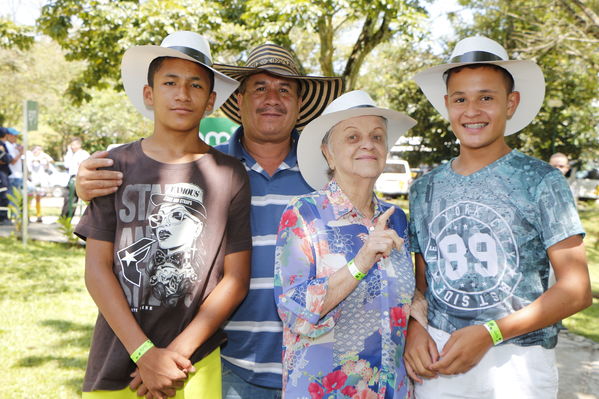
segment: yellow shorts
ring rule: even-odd
[[[190,374],[183,388],[178,390],[174,399],[192,399],[211,398],[220,399],[222,396],[222,386],[221,369],[220,350],[218,347],[206,357],[194,364],[196,372]],[[82,392],[82,399],[139,399],[136,392],[127,387],[123,389],[115,391],[104,391]]]

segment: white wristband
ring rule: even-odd
[[[348,262],[347,266],[349,271],[355,279],[359,281],[366,277],[366,274],[360,271],[357,267],[354,259],[353,259]]]

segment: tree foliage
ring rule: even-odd
[[[42,123],[56,133],[47,136],[60,153],[67,136],[83,135],[92,150],[115,141],[126,141],[147,133],[148,124],[132,108],[120,90],[120,61],[125,50],[133,45],[158,44],[165,35],[176,30],[190,30],[203,33],[210,40],[214,58],[220,62],[242,64],[250,49],[265,42],[274,42],[296,51],[303,73],[342,76],[346,90],[361,88],[371,93],[378,103],[411,114],[419,123],[407,134],[420,138],[413,142],[417,151],[403,154],[413,164],[435,164],[457,155],[459,147],[447,123],[432,107],[411,78],[418,71],[446,60],[455,42],[442,43],[445,54],[435,55],[426,39],[435,26],[424,26],[425,12],[421,5],[432,1],[401,0],[216,0],[49,0],[37,22],[37,28],[59,44],[66,59],[49,56],[57,48],[41,39],[40,46],[46,46],[47,54],[36,45],[27,50],[33,41],[30,29],[0,20],[0,47],[11,47],[0,51],[0,88],[4,94],[0,109],[0,123],[3,116],[14,126],[20,120],[22,100],[27,97],[40,100]],[[546,160],[552,151],[562,151],[574,158],[599,159],[599,142],[596,119],[598,105],[599,25],[598,0],[458,0],[464,10],[450,15],[458,39],[475,34],[483,34],[496,40],[506,47],[511,58],[535,60],[544,71],[547,84],[545,104],[531,125],[518,134],[508,137],[509,144]]]
[[[17,25],[8,20],[0,18],[0,47],[5,48],[11,48],[15,47],[22,50],[29,49],[34,42],[34,38],[31,34],[31,28],[24,26]]]
[[[101,88],[118,81],[120,60],[125,49],[133,45],[159,43],[166,34],[176,30],[191,30],[203,33],[211,39],[214,53],[224,52],[227,59],[239,60],[247,56],[247,50],[266,41],[274,42],[294,50],[297,36],[311,35],[318,37],[318,72],[328,75],[340,75],[346,81],[348,89],[353,88],[364,60],[376,46],[387,41],[395,35],[401,35],[411,41],[420,33],[418,27],[424,13],[416,0],[345,0],[341,1],[323,0],[318,1],[294,0],[283,3],[272,0],[208,0],[200,2],[193,0],[150,0],[146,1],[124,0],[119,1],[101,0],[55,0],[44,6],[38,22],[40,29],[59,43],[66,51],[67,60],[87,60],[87,68],[71,82],[68,92],[77,102],[90,99],[87,89]],[[340,42],[347,42],[350,49],[347,53],[340,54],[335,51]],[[339,64],[343,66],[338,70],[334,67]]]
[[[407,135],[412,143],[411,150],[402,152],[402,156],[413,166],[424,164],[429,165],[438,164],[457,155],[459,149],[453,133],[449,130],[449,125],[431,105],[412,79],[417,72],[429,66],[438,64],[444,61],[439,57],[434,55],[430,48],[417,43],[401,41],[393,41],[379,49],[366,65],[364,73],[359,81],[360,87],[365,87],[376,99],[377,103],[408,114],[417,121],[416,126],[409,130]]]
[[[599,139],[597,119],[599,99],[597,36],[597,2],[551,0],[543,3],[533,0],[461,0],[463,10],[452,15],[453,25],[456,29],[456,41],[443,43],[444,54],[437,56],[427,47],[418,42],[414,44],[392,41],[366,65],[366,74],[359,84],[370,89],[380,102],[398,110],[407,112],[419,122],[407,135],[423,138],[414,151],[402,154],[411,164],[436,164],[457,155],[459,146],[447,123],[431,106],[411,78],[420,70],[446,61],[457,40],[472,35],[481,34],[496,40],[506,47],[511,58],[535,60],[543,69],[547,86],[545,103],[534,121],[520,133],[507,137],[509,145],[546,160],[554,151],[562,151],[572,158],[587,161],[599,158]],[[472,11],[472,19],[467,11]]]
[[[70,80],[76,76],[84,67],[81,62],[70,62],[66,60],[60,47],[46,38],[36,42],[27,52],[16,49],[0,49],[0,91],[3,95],[0,104],[0,116],[4,118],[3,126],[14,127],[21,131],[23,113],[22,108],[24,100],[34,100],[38,102],[40,110],[40,131],[30,133],[30,144],[39,144],[56,159],[61,159],[71,136],[80,136],[84,138],[85,148],[91,151],[105,149],[108,144],[129,141],[147,134],[152,125],[142,117],[132,106],[123,92],[116,92],[112,89],[92,90],[92,101],[75,107],[63,94]]]
[[[8,20],[0,18],[0,49],[8,49],[25,50],[30,49],[34,42],[34,38],[30,35],[31,31],[30,27],[19,26]],[[18,111],[18,106],[15,110],[12,103],[7,102],[3,99],[3,103],[0,103],[0,126],[15,123],[11,116]],[[8,71],[14,71],[19,68],[11,57],[2,57],[0,60],[0,76]],[[7,91],[2,91],[3,97],[12,95],[10,88],[6,87]],[[0,82],[0,87],[5,85],[10,82]]]
[[[90,100],[89,88],[105,88],[111,85],[119,87],[121,57],[125,50],[134,45],[159,43],[168,33],[177,30],[190,30],[204,32],[216,31],[222,21],[218,16],[218,9],[213,10],[214,3],[189,0],[167,1],[152,0],[143,2],[128,0],[115,1],[107,0],[56,0],[45,5],[37,22],[41,31],[54,39],[66,52],[67,60],[86,60],[86,67],[76,78],[71,81],[67,93],[78,103]]]
[[[256,0],[246,2],[246,9],[240,16],[246,26],[255,31],[263,31],[265,36],[271,37],[280,44],[289,48],[293,47],[292,36],[294,29],[304,33],[315,34],[318,38],[318,62],[321,74],[329,76],[341,75],[347,90],[355,89],[360,70],[365,60],[377,46],[388,41],[393,37],[401,36],[402,40],[413,41],[421,37],[420,24],[425,16],[424,10],[417,1],[401,0],[327,0],[315,1],[297,0],[287,2],[282,8],[277,0]],[[344,41],[349,49],[342,52],[337,50]],[[342,66],[340,70],[335,69],[335,63]]]
[[[83,138],[83,147],[90,152],[105,150],[109,144],[129,142],[150,135],[152,131],[152,123],[135,110],[124,92],[120,92],[110,89],[94,89],[91,93],[92,100],[84,104],[77,106],[70,103],[64,104],[61,113],[52,113],[47,116],[47,123],[55,132],[48,141],[48,148],[53,149],[55,155],[61,159],[71,138],[76,136]]]
[[[77,70],[78,64],[68,64],[65,60],[58,45],[46,39],[36,43],[27,52],[16,48],[10,49],[0,49],[0,90],[2,97],[0,104],[0,114],[4,120],[4,125],[16,127],[20,130],[23,114],[22,108],[24,100],[36,100],[41,106],[41,114],[45,114],[47,110],[56,108],[60,102],[67,82],[73,75],[73,71]]]

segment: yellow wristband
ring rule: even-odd
[[[363,279],[366,275],[366,274],[360,271],[355,264],[354,258],[348,262],[347,266],[349,271],[355,279],[359,281]]]
[[[503,337],[501,331],[498,326],[496,322],[497,321],[492,320],[485,323],[484,326],[486,328],[490,335],[494,345],[497,345],[503,342]]]
[[[154,344],[149,340],[147,340],[139,346],[130,356],[131,359],[136,363],[147,351],[153,347],[154,347]]]

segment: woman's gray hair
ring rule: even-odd
[[[326,162],[326,157],[323,151],[322,152],[322,147],[325,146],[329,147],[329,152],[331,152],[330,149],[329,144],[330,136],[335,127],[342,122],[338,122],[338,123],[332,126],[325,134],[321,142],[321,152]],[[329,180],[333,178],[334,172],[335,171],[329,167],[331,166],[327,166],[327,176]],[[382,119],[383,122],[385,126],[386,129],[388,125],[388,121],[385,117],[377,115],[373,115],[373,116],[377,116]],[[369,116],[367,115],[362,115],[365,116]]]

